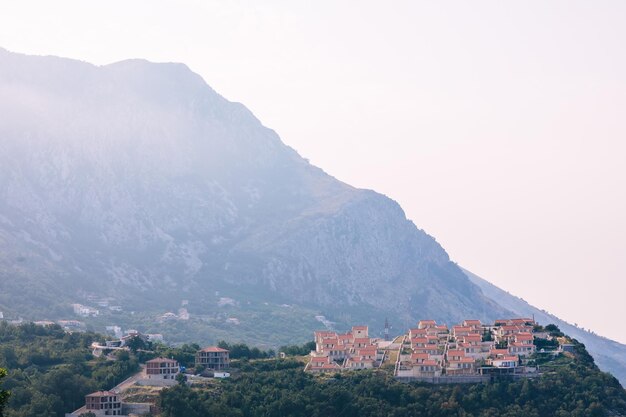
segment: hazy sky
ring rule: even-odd
[[[83,1],[0,1],[0,46],[16,52],[65,56],[103,64],[134,57],[185,63],[226,98],[244,103],[268,126],[278,131],[283,141],[335,177],[356,186],[375,189],[398,201],[416,224],[438,239],[456,262],[535,305],[600,334],[626,342],[626,66],[626,1],[611,1],[331,1]]]

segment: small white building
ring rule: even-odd
[[[147,340],[151,342],[163,342],[164,339],[162,334],[146,334]]]

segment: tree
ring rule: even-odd
[[[149,347],[145,340],[140,336],[139,337],[138,335],[131,338],[126,342],[126,346],[128,346],[133,352],[137,352],[139,350],[147,350]]]
[[[185,385],[187,382],[187,376],[183,373],[181,372],[176,375],[176,381],[181,385]]]
[[[2,417],[4,408],[8,400],[10,394],[8,391],[0,389],[0,417]],[[0,380],[4,378],[7,374],[7,370],[0,368]]]
[[[487,329],[485,329],[482,336],[482,341],[484,342],[489,341],[493,341],[493,339],[491,331]]]

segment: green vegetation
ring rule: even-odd
[[[121,352],[115,361],[94,360],[89,347],[93,341],[100,340],[101,336],[91,333],[66,333],[58,326],[45,327],[28,324],[12,326],[3,321],[0,325],[0,366],[8,369],[8,373],[4,380],[3,388],[11,392],[4,413],[4,417],[41,417],[64,416],[64,413],[78,408],[84,404],[84,395],[100,389],[109,389],[138,370],[138,361],[136,357],[125,352]]]
[[[280,347],[279,351],[284,353],[290,356],[302,356],[309,355],[312,350],[313,352],[316,348],[316,344],[314,340],[309,342],[302,345],[292,345],[284,346]]]
[[[3,411],[8,400],[9,396],[9,392],[5,390],[0,389],[0,417],[4,416],[3,415]],[[0,368],[0,382],[7,375],[7,371],[4,369]]]
[[[584,417],[626,415],[626,393],[615,378],[599,371],[583,345],[574,340],[575,358],[561,355],[551,362],[544,375],[538,378],[516,380],[502,379],[486,384],[432,385],[422,383],[402,384],[385,371],[360,371],[329,375],[313,375],[302,372],[303,363],[292,360],[243,361],[239,364],[240,372],[232,378],[201,389],[184,386],[177,386],[162,392],[159,401],[162,408],[162,417],[238,416],[242,417],[327,416],[376,416],[420,416],[539,417],[543,416],[572,417]]]
[[[350,417],[387,416],[460,416],[495,417],[530,416],[585,417],[626,415],[626,393],[615,378],[599,371],[583,345],[572,339],[574,353],[543,360],[543,376],[533,379],[500,379],[488,384],[433,385],[422,383],[401,384],[386,370],[348,372],[333,374],[314,375],[303,372],[304,363],[291,356],[286,359],[273,358],[270,352],[238,343],[220,343],[235,352],[233,377],[225,380],[212,380],[199,387],[181,384],[162,391],[157,398],[162,410],[161,417],[194,417],[237,416],[241,417],[338,416]],[[150,352],[119,352],[114,361],[93,358],[89,347],[93,341],[102,341],[101,336],[91,333],[66,333],[59,326],[45,327],[31,325],[12,326],[0,322],[0,367],[9,369],[1,387],[12,393],[8,400],[6,391],[0,391],[0,411],[6,401],[3,417],[43,417],[60,416],[83,405],[85,394],[100,389],[109,389],[137,370],[139,361],[158,356],[173,357],[185,366],[192,367],[198,346],[194,344],[177,347],[136,342],[136,349],[147,348]],[[295,356],[311,351],[311,342],[301,346],[285,346],[280,350]],[[557,328],[548,330],[556,335],[561,334]]]
[[[274,350],[264,351],[260,350],[258,347],[253,347],[251,348],[245,344],[242,343],[230,344],[224,341],[220,341],[217,346],[223,349],[229,350],[229,357],[232,359],[264,359],[276,356]]]
[[[489,341],[493,341],[493,337],[491,331],[490,331],[486,329],[483,333],[482,336],[482,341],[484,342]]]
[[[136,329],[145,334],[152,333],[161,333],[168,343],[179,344],[188,343],[193,336],[193,342],[202,346],[215,345],[221,340],[232,342],[244,342],[266,350],[290,343],[303,343],[312,337],[313,331],[320,328],[321,323],[314,318],[318,311],[299,306],[286,306],[269,301],[264,297],[248,295],[238,295],[234,305],[218,305],[220,297],[209,297],[195,300],[191,295],[187,308],[191,316],[190,320],[179,320],[175,319],[161,320],[157,318],[168,311],[177,312],[179,299],[176,304],[157,309],[153,306],[164,304],[160,302],[138,305],[129,305],[129,301],[119,300],[119,304],[123,306],[124,311],[120,312],[111,311],[105,308],[100,308],[100,316],[86,318],[78,317],[69,310],[62,314],[30,314],[26,311],[23,315],[36,320],[43,318],[63,319],[72,318],[85,322],[88,330],[104,332],[106,326],[117,325],[125,329]],[[94,304],[83,300],[75,300],[90,305]],[[234,317],[238,322],[228,321]],[[134,314],[129,314],[130,309],[134,310]]]

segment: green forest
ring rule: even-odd
[[[221,416],[260,417],[326,417],[335,416],[350,417],[465,416],[498,417],[539,417],[546,416],[569,417],[626,416],[626,393],[615,378],[598,370],[587,358],[559,367],[537,379],[526,379],[517,381],[501,380],[487,384],[432,385],[421,383],[402,384],[384,371],[359,371],[326,376],[316,376],[302,372],[302,364],[296,361],[278,360],[269,365],[266,361],[245,364],[247,369],[237,377],[222,381],[216,387],[199,389],[181,385],[161,392],[160,403],[163,417],[198,417]]]
[[[260,417],[407,416],[554,416],[561,417],[626,416],[626,392],[614,377],[599,370],[582,344],[575,341],[575,358],[564,356],[547,365],[545,373],[539,378],[516,380],[502,379],[486,384],[431,385],[423,383],[400,383],[384,370],[367,370],[324,375],[314,375],[302,372],[304,364],[299,358],[310,350],[312,344],[283,347],[279,350],[288,354],[286,359],[274,358],[274,352],[260,350],[241,343],[231,344],[220,342],[221,346],[231,349],[233,356],[232,377],[199,386],[178,385],[162,391],[158,399],[162,417],[204,417],[221,416]],[[92,333],[66,333],[59,326],[44,327],[28,324],[17,326],[0,323],[0,368],[8,369],[5,376],[0,372],[0,411],[4,400],[3,417],[60,417],[84,404],[84,394],[101,389],[109,389],[139,369],[139,363],[158,355],[175,358],[184,366],[193,367],[194,355],[199,346],[194,344],[175,347],[147,344],[139,340],[131,345],[134,351],[119,353],[114,360],[93,357],[89,347],[93,341],[102,340],[102,336]],[[148,348],[152,353],[137,351]]]
[[[7,374],[1,381],[1,389],[11,392],[3,413],[3,417],[48,417],[61,416],[84,405],[84,395],[97,390],[109,388],[122,381],[139,369],[138,359],[127,352],[120,353],[115,361],[93,358],[89,347],[93,341],[103,339],[99,335],[91,333],[68,333],[58,326],[45,327],[28,324],[17,326],[9,325],[5,322],[0,322],[0,367],[8,370]]]

